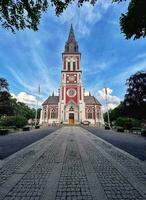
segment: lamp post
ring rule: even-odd
[[[35,120],[35,127],[37,124],[37,116],[38,104],[38,98],[36,96],[36,107]],[[38,87],[38,94],[40,94],[40,84]]]
[[[37,124],[37,113],[38,105],[38,101],[37,99],[36,107],[35,120],[35,127]]]
[[[108,121],[108,125],[111,129],[110,120],[110,119],[108,107],[108,97],[106,96],[108,96],[107,92],[107,88],[105,86],[105,98],[106,102],[107,114]]]

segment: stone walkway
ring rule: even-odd
[[[83,128],[77,127],[63,127],[50,135],[14,154],[3,161],[0,161],[0,200],[96,200],[146,200],[146,168],[144,164],[137,159],[125,152],[115,147],[92,134]]]

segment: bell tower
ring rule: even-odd
[[[80,54],[78,44],[75,38],[74,29],[73,31],[73,27],[71,24],[69,35],[66,43],[65,46],[64,52],[62,54],[63,65],[61,73],[62,73],[61,81],[60,94],[60,105],[61,113],[60,120],[67,123],[72,124],[80,123],[82,119],[82,113],[83,109],[81,109],[81,106],[83,106],[84,102],[83,86],[82,85],[81,76],[82,72],[80,66],[81,52]]]
[[[103,119],[101,111],[101,105],[95,97],[90,94],[85,96],[82,81],[81,58],[81,54],[79,48],[78,43],[75,37],[73,26],[71,25],[69,33],[62,56],[61,82],[60,87],[58,91],[59,95],[55,95],[54,92],[46,99],[42,105],[43,107],[41,113],[40,123],[46,125],[54,123],[71,124],[69,125],[85,123],[83,121],[96,125],[101,126],[103,122]]]

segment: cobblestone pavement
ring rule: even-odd
[[[85,172],[83,164],[81,158],[75,138],[74,134],[72,133],[68,138],[66,151],[63,164],[61,175],[60,177],[59,184],[56,196],[56,200],[67,199],[67,200],[72,199],[81,199],[92,200],[92,196],[89,188],[88,183]]]
[[[95,136],[88,131],[78,127],[63,127],[48,136],[18,152],[1,164],[0,173],[0,200],[78,200],[146,200],[146,170],[142,162],[128,154],[114,147],[108,143]]]
[[[47,127],[47,128],[31,130],[30,131],[26,131],[18,132],[2,136],[0,136],[0,159],[4,159],[9,156],[20,150],[29,145],[43,138],[52,133],[52,132],[57,130],[58,128],[51,127]]]
[[[83,127],[86,129],[91,132],[95,135],[106,141],[119,148],[125,151],[143,161],[146,161],[146,138],[139,135],[136,135],[128,133],[122,133],[111,130],[107,130],[94,127]]]

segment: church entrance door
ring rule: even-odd
[[[69,124],[72,125],[74,124],[74,113],[69,113]]]

